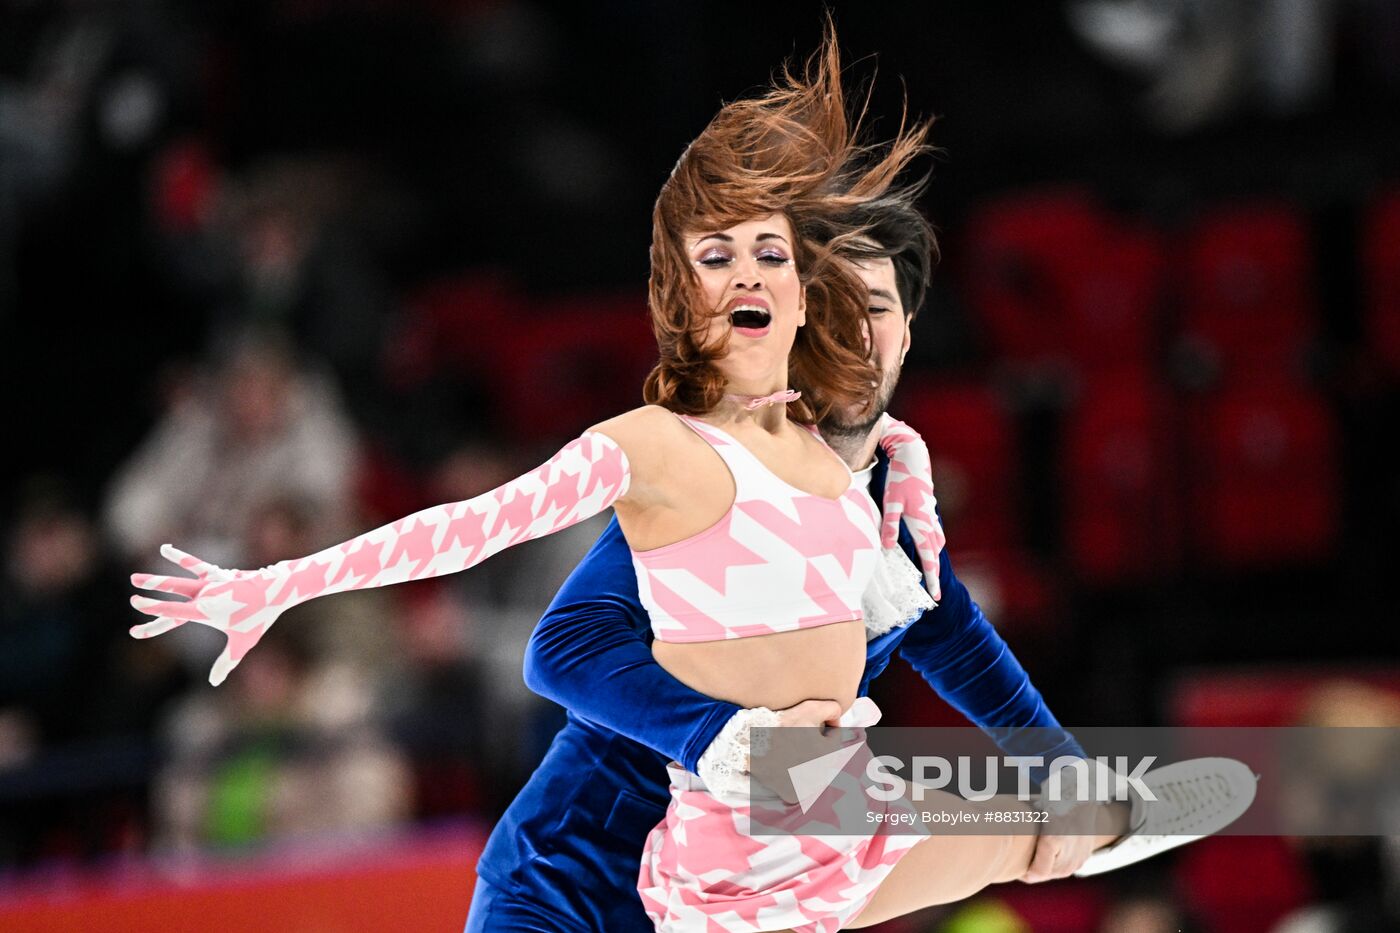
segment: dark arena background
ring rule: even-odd
[[[645,311],[652,201],[677,157],[722,102],[759,89],[783,60],[817,47],[824,7],[817,3],[290,0],[276,3],[0,0],[0,317],[11,428],[5,454],[0,583],[0,927],[6,930],[457,931],[464,924],[482,842],[565,718],[524,686],[520,668],[532,627],[607,515],[458,575],[341,596],[292,611],[219,689],[205,679],[223,638],[196,624],[147,642],[131,639],[130,572],[169,572],[157,549],[167,541],[226,567],[256,567],[317,550],[426,506],[469,498],[521,473],[599,419],[635,406],[656,351]],[[892,133],[902,109],[937,117],[926,212],[938,229],[942,253],[892,410],[928,439],[948,541],[960,575],[1065,725],[1400,725],[1400,657],[1394,592],[1400,513],[1400,6],[1390,0],[999,0],[995,2],[839,2],[832,5],[851,82],[872,81],[873,131]],[[1294,932],[1400,930],[1400,856],[1386,837],[1210,839],[1103,878],[994,886],[975,899],[880,926],[882,933]],[[888,725],[961,724],[899,661],[875,691]]]

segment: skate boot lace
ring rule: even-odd
[[[1144,829],[1149,821],[1154,824],[1147,830],[1155,835],[1192,834],[1193,828],[1197,827],[1202,819],[1229,804],[1236,796],[1229,782],[1223,775],[1209,774],[1191,778],[1171,780],[1151,788],[1158,798],[1156,802],[1144,801],[1145,812],[1152,817],[1144,816]]]

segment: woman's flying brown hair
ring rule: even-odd
[[[807,424],[821,420],[833,406],[858,405],[871,399],[877,375],[865,351],[866,289],[844,255],[860,255],[858,241],[867,228],[854,220],[881,198],[911,201],[917,186],[895,187],[898,176],[913,158],[926,150],[927,121],[908,127],[904,115],[894,139],[885,145],[866,144],[859,139],[869,96],[853,120],[847,113],[835,28],[828,16],[821,47],[808,60],[800,77],[785,64],[780,79],[762,96],[727,103],[683,153],[659,195],[654,208],[648,304],[660,358],[644,384],[644,400],[681,413],[700,414],[715,408],[724,393],[724,378],[712,362],[725,354],[725,344],[704,345],[703,339],[716,308],[705,307],[686,249],[686,236],[723,229],[751,219],[781,213],[789,219],[795,232],[794,258],[807,294],[807,324],[798,330],[789,360],[790,385],[804,395],[788,407],[790,416]]]

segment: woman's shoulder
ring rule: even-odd
[[[659,405],[646,405],[628,411],[590,427],[589,431],[606,434],[625,446],[625,441],[629,439],[653,441],[659,432],[670,432],[681,426],[679,419],[673,412]]]
[[[635,467],[664,466],[667,451],[686,441],[687,430],[681,420],[670,410],[656,405],[646,405],[621,414],[592,426],[587,430],[605,435],[619,445]]]
[[[673,412],[658,405],[647,405],[629,411],[594,425],[588,430],[608,437],[620,447],[628,459],[632,480],[629,498],[633,505],[669,499],[668,489],[673,482],[674,467],[685,462],[686,457],[683,446],[689,440],[685,435],[691,433]]]

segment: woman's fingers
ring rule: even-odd
[[[129,600],[132,606],[142,612],[152,615],[184,621],[206,621],[206,616],[191,602],[181,602],[155,599],[138,595],[132,595]]]
[[[143,639],[157,636],[184,624],[184,620],[169,618],[161,618],[153,621],[133,626],[128,632],[135,638]]]
[[[214,686],[220,685],[239,662],[232,657],[232,638],[216,660],[211,670],[209,677],[210,684]]]
[[[227,627],[229,619],[220,617],[212,621],[200,605],[201,592],[212,582],[226,582],[240,574],[248,575],[253,572],[229,572],[167,543],[160,546],[160,553],[184,570],[194,574],[194,578],[141,573],[131,574],[131,583],[140,589],[167,593],[186,598],[182,600],[164,600],[133,594],[129,600],[133,608],[156,618],[130,628],[128,633],[137,638],[150,638],[172,630],[189,621],[199,622],[225,632],[230,639],[210,670],[209,681],[214,687],[222,683],[261,634],[261,628],[255,632],[238,632]]]
[[[183,568],[199,575],[203,575],[218,569],[215,565],[210,564],[167,543],[161,546],[160,551],[166,558],[173,561]]]
[[[133,573],[130,578],[133,585],[142,589],[164,592],[192,598],[204,584],[202,580],[183,577],[178,577],[141,573]]]

